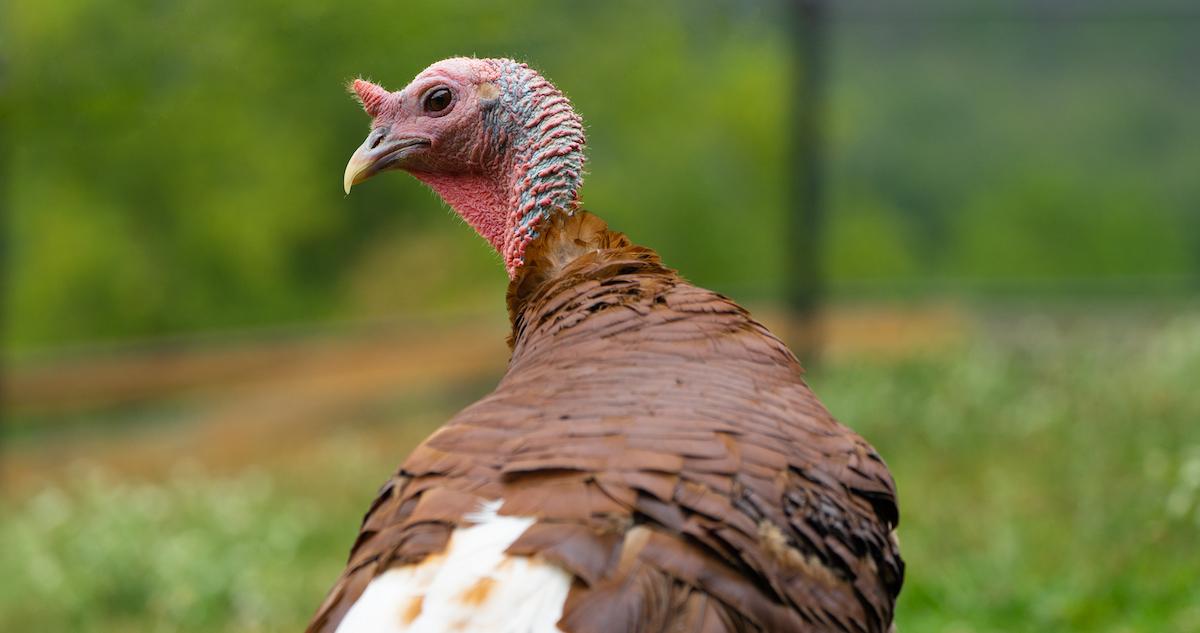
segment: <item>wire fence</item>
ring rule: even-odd
[[[786,300],[802,324],[813,319],[819,304],[832,293],[855,295],[940,294],[1045,297],[1152,297],[1190,295],[1200,288],[1200,186],[1186,172],[1200,173],[1200,90],[1200,5],[1189,3],[1027,2],[1023,3],[845,2],[797,0],[785,3],[794,58],[791,210],[786,235],[790,246]],[[887,207],[882,217],[902,232],[900,248],[916,253],[920,276],[848,275],[836,260],[846,220],[863,201]],[[999,262],[962,269],[964,244],[972,239],[1001,254]],[[989,212],[1025,217],[962,230],[988,204],[1007,207]],[[1046,261],[1006,267],[1002,251],[1040,251]],[[1111,222],[1116,216],[1133,230],[1091,230],[1083,240],[1073,230]],[[1004,188],[1037,190],[1039,180],[1055,183],[1035,195],[996,196],[991,191]],[[1028,246],[1030,233],[1008,228],[1021,222],[1037,225],[1045,244]],[[1095,150],[1111,138],[1114,151],[1105,157]],[[1125,240],[1130,240],[1124,262],[1114,264]],[[875,126],[855,140],[856,128]],[[1138,224],[1156,227],[1136,236]],[[1125,200],[1105,202],[1125,189]],[[1004,156],[979,158],[992,149]],[[997,178],[1005,169],[1022,173]],[[864,105],[862,94],[879,96]],[[1042,163],[1041,172],[1022,163]]]

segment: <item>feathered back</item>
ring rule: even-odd
[[[418,562],[443,551],[453,532],[473,523],[469,515],[485,500],[500,500],[500,515],[531,518],[531,525],[507,548],[508,555],[552,562],[574,576],[557,628],[569,633],[772,631],[888,631],[904,568],[892,532],[898,519],[893,481],[878,454],[861,438],[832,419],[804,383],[800,365],[784,345],[731,300],[685,282],[650,250],[636,246],[586,212],[561,217],[527,252],[526,263],[509,288],[513,352],[508,371],[494,392],[460,413],[412,453],[369,510],[346,571],[315,618],[310,631],[332,631],[372,578],[390,567]]]

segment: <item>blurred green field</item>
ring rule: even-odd
[[[538,0],[427,2],[63,0],[0,5],[0,397],[0,631],[297,631],[337,574],[372,494],[414,443],[494,384],[505,361],[504,273],[496,256],[414,180],[395,173],[342,194],[342,168],[368,125],[343,85],[360,74],[396,89],[436,59],[461,54],[516,57],[542,70],[567,93],[587,123],[590,149],[584,203],[698,283],[746,302],[778,306],[786,292],[794,173],[790,146],[796,79],[809,70],[794,54],[785,1],[757,0],[567,3]],[[820,260],[833,312],[860,303],[883,318],[830,318],[829,353],[810,380],[830,409],[880,448],[899,482],[909,573],[898,614],[900,632],[1200,631],[1200,102],[1200,19],[1174,19],[1157,4],[905,0],[890,17],[873,17],[870,1],[838,0],[830,25],[823,184],[827,206]]]
[[[1200,629],[1200,438],[1200,312],[1181,310],[1126,318],[1050,318],[1013,312],[976,321],[959,342],[899,354],[835,353],[811,372],[810,382],[837,416],[865,434],[887,458],[901,489],[901,541],[910,569],[897,616],[901,631],[987,632],[1012,631],[1153,631],[1191,633]],[[409,446],[462,404],[491,388],[487,380],[397,397],[334,422],[298,457],[230,468],[185,461],[153,476],[123,474],[77,459],[0,502],[0,631],[297,631],[340,568],[364,507]],[[13,444],[26,454],[52,450],[62,437],[33,435]]]

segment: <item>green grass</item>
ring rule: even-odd
[[[0,593],[0,629],[54,631],[257,631],[296,630],[318,601],[325,585],[335,577],[353,530],[362,495],[337,495],[326,489],[319,499],[307,497],[303,490],[283,488],[272,476],[261,471],[224,479],[184,470],[159,483],[116,482],[93,470],[73,473],[75,483],[65,488],[49,488],[14,507],[5,508],[0,531],[5,546],[0,554],[0,567],[6,580]],[[360,483],[371,489],[369,477]]]
[[[1058,323],[1020,319],[993,324],[961,347],[920,356],[882,360],[832,359],[812,372],[811,381],[830,409],[869,438],[886,457],[899,483],[902,511],[901,540],[909,568],[899,610],[900,631],[1138,631],[1195,632],[1200,625],[1200,317],[1157,322]],[[353,442],[334,441],[304,475],[266,471],[217,476],[184,467],[159,482],[126,481],[84,468],[70,474],[68,485],[47,487],[30,497],[0,502],[0,631],[297,631],[340,568],[361,512],[395,460],[357,459]]]
[[[902,514],[900,536],[909,571],[900,606],[901,631],[1197,631],[1200,625],[1200,425],[1200,321],[1184,319],[1149,328],[1123,324],[1058,326],[1021,320],[998,328],[1000,340],[981,340],[955,353],[897,362],[832,366],[812,378],[818,392],[837,415],[866,434],[887,458],[899,486]]]

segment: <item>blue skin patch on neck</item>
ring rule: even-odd
[[[511,152],[513,176],[512,190],[513,238],[524,243],[516,250],[519,257],[528,241],[537,237],[536,224],[558,210],[571,213],[577,204],[577,191],[582,182],[582,169],[585,159],[583,151],[585,140],[581,119],[574,112],[568,100],[548,81],[527,66],[510,60],[500,60],[497,103],[485,111],[485,127],[491,133],[497,149],[503,153]]]

